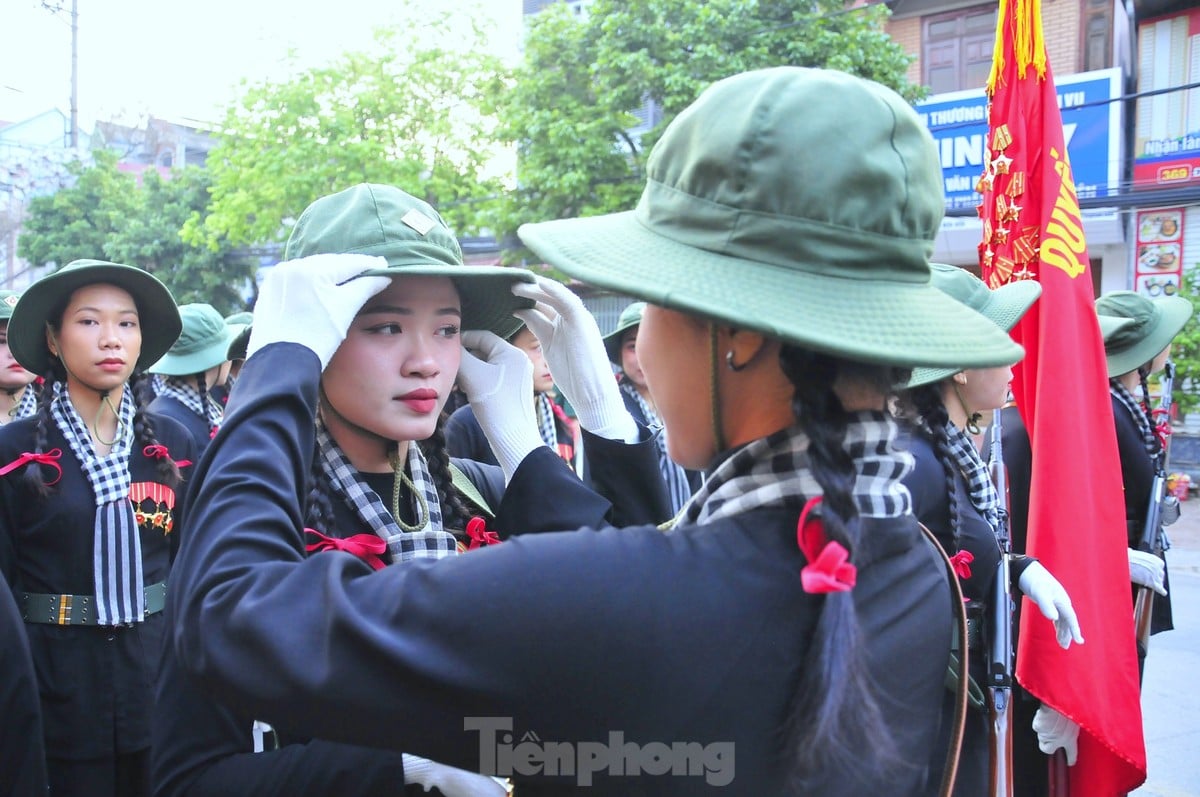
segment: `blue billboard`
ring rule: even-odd
[[[1079,199],[1101,197],[1119,193],[1121,124],[1121,103],[1115,100],[1121,96],[1118,68],[1055,77],[1058,102],[1062,116],[1065,139]],[[916,109],[937,143],[940,153],[947,209],[973,208],[981,202],[975,186],[983,171],[986,133],[988,129],[985,91],[980,89],[936,95],[916,104]]]

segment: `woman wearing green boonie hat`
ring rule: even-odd
[[[448,557],[498,538],[484,526],[505,488],[498,468],[447,455],[442,410],[458,372],[462,348],[460,329],[486,329],[509,335],[521,325],[512,312],[530,303],[511,295],[509,285],[532,276],[520,269],[464,265],[456,237],[428,203],[390,185],[362,184],[315,200],[300,216],[285,248],[285,263],[274,267],[263,286],[252,320],[245,371],[232,398],[230,417],[252,417],[254,425],[290,423],[294,403],[303,396],[304,427],[288,445],[304,440],[303,492],[297,508],[305,526],[304,551],[320,559],[330,551],[352,551],[374,567]],[[439,788],[447,796],[505,791],[496,781],[409,755],[321,742],[300,733],[276,733],[239,704],[214,701],[169,649],[159,681],[160,706],[154,768],[160,796],[305,794],[344,797],[394,792],[407,783]],[[240,479],[249,497],[236,499],[251,513],[256,489],[271,489],[293,477],[276,473],[298,462],[274,449],[236,441],[243,460],[220,468],[221,478]],[[330,342],[317,364],[307,349],[277,344],[294,333],[329,329]],[[340,289],[361,290],[364,286],[377,288],[346,316],[336,319],[331,305]],[[320,292],[297,285],[291,276],[297,263],[309,265]],[[158,370],[189,370],[198,362],[172,368],[169,354]],[[225,358],[225,347],[213,341],[212,358]]]
[[[962,584],[970,626],[969,671],[976,684],[987,683],[987,656],[981,642],[990,631],[992,598],[1001,558],[1000,535],[1008,535],[1000,514],[1005,511],[972,436],[981,434],[980,418],[1000,409],[1007,397],[1013,370],[1008,365],[984,368],[917,368],[899,398],[900,413],[910,424],[908,447],[916,466],[903,481],[912,495],[914,515],[933,532],[953,560]],[[960,268],[933,263],[933,285],[984,316],[1008,333],[1042,293],[1039,283],[1018,280],[991,291],[980,279]],[[1068,593],[1046,568],[1030,557],[1012,556],[1010,560],[1012,587],[1026,594],[1055,625],[1060,646],[1084,641]],[[982,703],[974,703],[967,719],[954,794],[979,795],[987,792],[989,772],[989,718]],[[942,760],[950,743],[955,704],[952,692],[944,695],[942,732],[931,759],[934,764]]]
[[[19,292],[8,290],[0,290],[0,425],[8,424],[11,420],[31,416],[36,410],[38,394],[37,375],[25,369],[13,356],[7,342],[7,332],[8,322],[19,297]]]
[[[165,353],[180,332],[179,314],[170,292],[149,273],[131,266],[92,260],[74,261],[29,287],[18,301],[8,325],[9,346],[21,364],[46,378],[37,413],[0,429],[0,564],[22,610],[39,681],[51,791],[56,795],[149,795],[151,691],[164,629],[162,609],[176,537],[172,530],[182,465],[194,458],[194,446],[186,430],[170,419],[149,412],[136,392],[145,368]]]
[[[186,547],[177,563],[175,655],[218,696],[323,738],[374,743],[513,776],[540,793],[695,795],[723,788],[739,794],[914,795],[924,793],[929,749],[935,744],[951,636],[951,583],[917,526],[902,480],[912,460],[893,445],[897,427],[885,411],[889,392],[917,366],[972,368],[1011,364],[1022,354],[1002,329],[931,286],[928,260],[944,207],[936,145],[909,104],[886,87],[840,73],[787,67],[740,74],[714,84],[668,126],[649,158],[647,184],[637,211],[523,226],[519,234],[535,253],[571,276],[646,301],[638,352],[678,462],[710,476],[670,532],[649,526],[523,536],[466,557],[373,572],[348,557],[303,557],[300,514],[303,468],[252,496],[225,474],[248,443],[301,457],[292,440],[312,418],[299,412],[289,425],[239,423],[234,411],[209,452]],[[595,320],[564,285],[543,281],[512,289],[538,305],[518,314],[542,340],[556,380],[586,429],[612,441],[638,439],[638,429],[622,406]],[[500,390],[521,353],[486,333],[467,340],[480,357],[464,355],[460,378],[511,480],[500,510],[509,531],[536,529],[538,503],[511,501],[546,448],[491,415],[530,392],[527,382]],[[302,263],[289,287],[305,286],[348,319],[378,286],[330,285]],[[317,353],[329,345],[316,330],[298,330],[290,339]],[[565,505],[570,482],[555,485]]]
[[[1170,429],[1170,419],[1156,417],[1150,409],[1149,377],[1164,370],[1169,360],[1171,343],[1191,318],[1193,310],[1189,300],[1178,296],[1150,299],[1131,291],[1113,291],[1098,298],[1095,306],[1099,319],[1124,319],[1126,324],[1105,338],[1105,351],[1123,485],[1132,579],[1134,583],[1156,590],[1160,595],[1154,599],[1151,634],[1174,629],[1164,557],[1138,550],[1150,502],[1155,473]],[[1161,513],[1165,524],[1178,518],[1178,505],[1172,497],[1170,510]],[[1139,672],[1144,664],[1145,651],[1139,647]]]
[[[626,409],[639,424],[659,431],[656,440],[659,447],[660,467],[671,503],[672,516],[681,509],[702,481],[702,473],[697,470],[686,470],[670,459],[664,430],[638,358],[636,347],[636,336],[646,306],[645,302],[633,302],[621,312],[615,329],[603,339],[609,361],[619,369],[618,382]]]
[[[187,428],[195,441],[198,453],[203,452],[219,427],[225,406],[210,393],[212,388],[224,385],[229,373],[228,349],[236,334],[215,308],[202,302],[179,306],[183,332],[163,357],[150,368],[150,372],[162,377],[162,383],[149,410],[173,418]]]

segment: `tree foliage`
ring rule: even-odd
[[[134,176],[118,169],[116,154],[97,150],[92,166],[78,161],[70,166],[75,183],[53,194],[32,199],[18,247],[21,256],[40,266],[55,262],[60,266],[77,259],[100,259],[135,265],[149,271],[166,284],[179,303],[206,301],[225,313],[239,308],[255,264],[237,255],[222,241],[214,248],[192,246],[184,243],[179,234],[185,220],[203,212],[207,202],[208,174],[194,167],[173,173],[171,179],[165,179],[152,169],[145,171],[141,187]]]
[[[632,208],[643,186],[646,155],[669,121],[711,82],[746,70],[782,65],[836,68],[881,82],[914,101],[924,90],[907,82],[906,71],[912,60],[883,30],[889,12],[884,4],[847,8],[841,0],[658,0],[595,0],[583,18],[561,5],[553,5],[534,17],[526,43],[525,62],[517,74],[514,89],[503,97],[501,134],[518,148],[518,189],[496,216],[495,227],[510,234],[521,222],[603,213]],[[640,122],[631,112],[651,100],[662,110],[662,122],[639,136],[627,133]],[[813,108],[814,113],[836,112],[836,97],[827,108]]]
[[[436,16],[420,13],[410,3],[411,24],[375,30],[375,51],[349,53],[327,66],[297,72],[290,80],[247,85],[239,102],[228,111],[207,165],[214,179],[208,217],[193,216],[184,235],[189,241],[208,242],[223,237],[239,245],[284,240],[293,221],[312,200],[364,181],[394,184],[438,207],[454,230],[463,235],[478,230],[479,201],[499,194],[500,182],[485,175],[493,156],[486,145],[494,139],[493,99],[503,95],[508,73],[501,60],[485,51],[483,33],[475,22],[464,36],[461,18],[452,30],[448,11]]]
[[[1172,359],[1176,366],[1176,376],[1172,397],[1178,408],[1179,417],[1200,411],[1200,324],[1197,320],[1200,316],[1200,262],[1184,269],[1180,294],[1191,302],[1194,309],[1193,317],[1174,340],[1172,346]]]

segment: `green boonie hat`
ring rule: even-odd
[[[633,327],[640,325],[646,306],[646,302],[634,302],[623,309],[618,319],[616,328],[608,335],[603,338],[604,344],[610,361],[617,366],[621,366],[621,343],[624,332]]]
[[[1131,372],[1151,361],[1171,343],[1192,316],[1193,310],[1191,303],[1181,296],[1170,296],[1152,300],[1132,291],[1115,291],[1098,297],[1095,304],[1097,315],[1128,319],[1130,323],[1105,336],[1105,348],[1108,376],[1112,378]]]
[[[14,309],[20,296],[20,292],[9,290],[0,290],[0,321],[7,321],[12,315]]]
[[[227,325],[242,327],[253,323],[253,313],[249,311],[240,311],[227,316],[223,319]]]
[[[385,257],[389,268],[367,270],[363,276],[444,276],[452,279],[462,302],[462,328],[489,330],[506,339],[524,323],[512,316],[514,311],[533,307],[533,301],[512,295],[511,288],[517,282],[534,282],[534,275],[527,270],[509,267],[464,265],[458,241],[437,212],[428,204],[390,185],[362,184],[316,200],[301,215],[285,246],[286,261],[316,254],[351,253]]]
[[[182,322],[182,333],[166,354],[148,370],[153,373],[169,376],[183,376],[204,372],[227,361],[227,349],[236,332],[225,321],[216,309],[206,303],[193,303],[179,306],[179,311]]]
[[[986,317],[1006,332],[1010,331],[1040,296],[1042,291],[1040,283],[1029,280],[1020,280],[1008,283],[992,290],[979,278],[959,267],[935,263],[931,267],[933,285],[948,295]],[[937,382],[965,369],[961,368],[916,368],[913,372],[906,387],[912,388]]]
[[[146,368],[162,357],[179,336],[182,326],[177,306],[169,290],[153,275],[135,266],[82,258],[71,262],[27,288],[16,305],[9,323],[8,338],[10,349],[19,363],[28,370],[40,374],[44,374],[54,360],[46,343],[45,332],[52,313],[65,306],[71,294],[79,288],[96,284],[111,284],[126,290],[133,298],[138,311],[142,336],[141,351],[135,367]]]
[[[716,82],[672,121],[648,157],[646,187],[635,211],[522,225],[518,235],[536,254],[573,277],[659,305],[723,321],[811,349],[854,360],[900,366],[978,367],[1013,363],[1023,351],[1001,329],[930,285],[929,259],[944,211],[941,168],[936,144],[910,105],[890,88],[842,72],[778,66],[741,74]]]
[[[231,361],[236,360],[245,360],[252,329],[252,324],[236,324],[230,326],[232,334],[229,345],[226,352],[226,359]]]

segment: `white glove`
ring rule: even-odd
[[[1063,748],[1069,767],[1076,763],[1078,752],[1078,736],[1080,729],[1079,725],[1052,708],[1043,704],[1036,712],[1031,727],[1037,735],[1039,748],[1044,753],[1051,756],[1058,748]]]
[[[1146,552],[1130,548],[1128,554],[1131,581],[1136,584],[1150,588],[1159,594],[1165,596],[1167,592],[1164,581],[1165,575],[1165,562],[1162,558]]]
[[[1069,596],[1064,587],[1043,565],[1035,561],[1027,566],[1019,580],[1018,585],[1021,591],[1036,604],[1043,615],[1054,623],[1058,643],[1064,649],[1068,649],[1072,641],[1080,645],[1084,642],[1079,624]]]
[[[632,443],[638,440],[638,427],[625,407],[595,319],[575,294],[555,280],[538,277],[536,284],[518,283],[511,289],[515,295],[535,300],[535,308],[517,311],[513,314],[523,320],[540,342],[554,380],[574,409],[583,428],[601,437]]]
[[[387,261],[381,257],[354,254],[318,254],[278,264],[269,270],[263,282],[254,310],[254,322],[247,350],[247,359],[260,349],[271,343],[286,342],[298,343],[313,351],[320,359],[323,370],[345,337],[352,321],[367,300],[391,284],[388,277],[354,277],[370,269],[387,267]]]
[[[462,332],[463,351],[457,382],[466,395],[503,472],[507,484],[527,454],[546,444],[540,436],[534,405],[533,372],[532,364],[527,355],[491,332],[474,330]]]
[[[435,788],[448,797],[504,797],[508,790],[502,779],[470,772],[452,767],[410,754],[401,754],[406,783],[420,785],[428,792]]]

